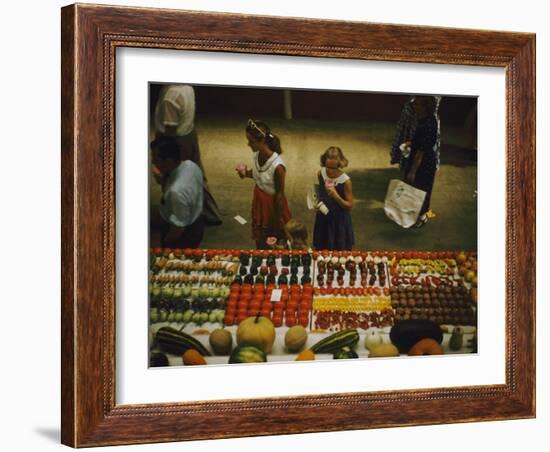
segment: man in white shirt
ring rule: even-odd
[[[205,191],[204,210],[206,225],[218,225],[222,223],[221,216],[217,205],[209,190],[201,157],[197,134],[194,127],[195,111],[195,93],[193,87],[188,85],[167,85],[162,88],[155,108],[154,121],[156,132],[156,137],[169,136],[174,138],[181,152],[186,154],[190,160],[197,164],[203,173]]]
[[[151,145],[153,164],[163,177],[161,204],[159,208],[162,246],[172,248],[198,248],[203,237],[204,229],[204,219],[202,214],[204,189],[203,180],[203,175],[199,167],[189,159],[189,156],[182,153],[173,137],[158,137]]]

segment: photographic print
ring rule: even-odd
[[[361,92],[149,83],[150,216],[149,367],[464,354],[477,352],[477,97],[437,94]]]

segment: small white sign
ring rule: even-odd
[[[282,290],[280,289],[273,289],[272,292],[271,297],[271,301],[274,302],[278,302],[281,300]]]
[[[242,225],[243,225],[247,223],[247,219],[246,221],[242,216],[238,215],[233,218]]]

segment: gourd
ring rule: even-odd
[[[314,353],[333,353],[341,349],[346,346],[352,348],[359,342],[359,335],[356,329],[346,329],[331,335],[323,339],[312,346],[311,349]]]
[[[315,354],[311,349],[307,349],[298,354],[296,358],[296,361],[308,361],[315,360]]]
[[[149,365],[149,367],[162,367],[169,366],[169,361],[166,355],[162,353],[156,352],[154,352],[150,354]]]
[[[265,353],[259,348],[255,346],[246,344],[243,344],[236,347],[231,354],[229,360],[229,364],[246,363],[252,363],[267,362],[267,358]]]
[[[287,348],[290,352],[296,352],[300,350],[305,344],[308,336],[306,331],[304,327],[300,325],[296,325],[288,329],[285,335],[285,344]]]
[[[333,354],[333,359],[347,359],[358,358],[358,354],[355,351],[348,347],[343,347],[342,349],[338,351]]]
[[[205,359],[204,358],[197,350],[193,349],[188,349],[182,356],[182,360],[184,365],[205,365],[207,364]]]
[[[198,340],[187,334],[170,327],[161,327],[156,334],[157,345],[163,350],[169,353],[181,356],[186,351],[189,349],[194,349],[204,356],[211,356],[210,352]]]
[[[228,355],[231,351],[233,339],[231,334],[228,330],[221,328],[212,331],[209,337],[209,342],[215,354],[220,355]]]
[[[365,348],[369,350],[371,350],[372,347],[380,344],[383,343],[383,339],[381,334],[379,332],[375,331],[369,331],[366,333],[365,340]]]
[[[399,356],[399,351],[395,345],[391,344],[387,344],[383,343],[383,344],[374,345],[369,351],[369,358],[384,357],[390,357]]]
[[[241,322],[238,327],[236,336],[238,345],[245,343],[256,346],[261,349],[264,353],[269,354],[271,351],[276,335],[274,326],[271,320],[258,314],[256,317],[249,317]]]
[[[426,320],[401,320],[394,325],[390,332],[390,341],[398,348],[400,353],[408,353],[411,347],[422,339],[427,338],[433,339],[440,344],[442,342],[443,336],[439,325],[434,322]]]

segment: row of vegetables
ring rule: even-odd
[[[165,353],[181,357],[181,365],[206,365],[208,357],[213,354],[227,357],[227,364],[267,362],[268,356],[272,351],[276,336],[274,324],[265,317],[258,316],[245,319],[236,330],[236,346],[233,340],[233,336],[229,330],[222,328],[212,331],[209,336],[210,349],[191,335],[168,326],[160,328],[152,339],[151,347],[161,351],[153,351],[150,355],[150,367],[169,366],[169,359]],[[368,358],[399,356],[403,354],[412,356],[445,354],[442,344],[443,332],[439,325],[431,321],[419,320],[405,320],[396,323],[391,329],[389,335],[390,342],[385,341],[382,334],[374,330],[365,335],[364,346],[368,353]],[[287,353],[294,353],[296,361],[315,360],[318,355],[332,355],[332,359],[353,359],[359,357],[358,352],[360,336],[357,329],[348,328],[324,337],[307,348],[308,333],[304,327],[297,325],[288,329],[284,338]],[[460,327],[454,327],[447,347],[455,352],[464,346],[464,330]],[[470,345],[473,352],[478,352],[475,334]]]

